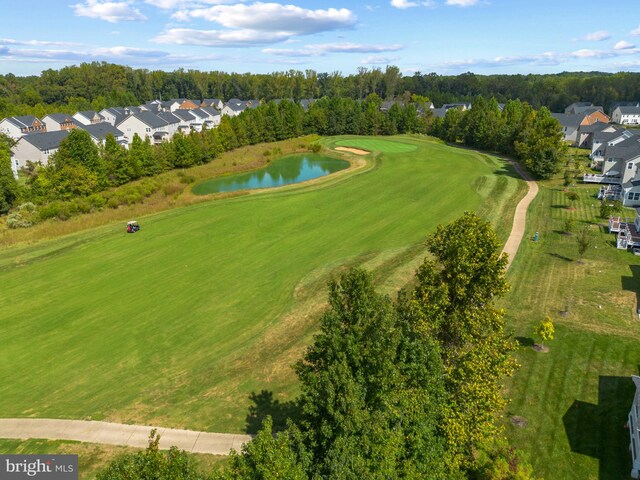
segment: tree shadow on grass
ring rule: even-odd
[[[531,347],[534,345],[534,341],[532,338],[526,337],[518,336],[514,338],[518,343],[520,346],[527,347]]]
[[[566,209],[568,208],[567,205],[563,205],[555,204],[550,206],[552,207],[550,208],[559,209]]]
[[[573,260],[573,259],[559,254],[557,253],[548,253],[548,255],[568,262],[572,262]]]
[[[267,416],[271,416],[273,421],[273,431],[276,432],[284,430],[286,426],[286,422],[288,418],[296,419],[299,415],[299,407],[297,403],[293,401],[281,402],[275,398],[272,391],[262,390],[260,393],[252,392],[249,397],[252,403],[247,414],[245,432],[251,434],[256,434],[260,429],[264,420]]]
[[[570,447],[572,452],[586,455],[599,460],[599,480],[616,480],[627,477],[631,469],[631,459],[629,451],[629,434],[626,426],[627,418],[634,397],[635,387],[630,377],[599,376],[599,393],[597,405],[577,400],[573,402],[563,417],[563,423]]]
[[[628,291],[635,293],[636,297],[636,312],[640,313],[640,265],[629,265],[631,272],[631,276],[623,276],[621,280],[622,285],[622,289]]]

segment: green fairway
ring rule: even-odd
[[[523,417],[528,421],[526,427],[516,427],[507,419],[507,432],[515,446],[527,452],[537,474],[547,480],[586,479],[609,480],[627,478],[631,469],[628,431],[625,426],[634,391],[630,376],[638,373],[640,366],[640,324],[637,313],[640,284],[640,257],[615,249],[613,235],[606,233],[605,220],[598,219],[599,203],[594,196],[598,186],[579,186],[572,189],[581,195],[572,210],[559,181],[542,182],[539,194],[529,210],[528,233],[507,276],[513,289],[504,303],[509,319],[523,345],[517,355],[521,366],[507,389],[512,401],[508,408],[510,414]],[[550,315],[556,324],[556,339],[549,342],[550,352],[545,354],[530,349],[533,329],[546,315]],[[594,232],[595,242],[585,255],[584,263],[580,264],[575,236],[563,234],[564,222],[568,217],[576,220],[575,231],[589,224]],[[537,230],[541,241],[532,242],[531,238]],[[627,215],[634,217],[632,209]]]
[[[372,270],[378,283],[390,293],[405,283],[424,254],[423,239],[437,224],[449,222],[466,210],[478,210],[494,222],[502,239],[506,239],[514,207],[524,192],[511,167],[496,158],[408,136],[374,141],[386,150],[397,144],[405,153],[370,154],[367,166],[328,177],[318,183],[207,202],[138,219],[143,227],[139,234],[126,234],[123,224],[109,225],[33,246],[8,248],[0,252],[0,336],[2,343],[0,366],[0,416],[99,419],[214,431],[243,432],[251,394],[267,390],[274,394],[259,396],[261,411],[274,412],[280,402],[292,399],[297,387],[291,367],[313,335],[315,322],[325,300],[324,286],[339,267],[361,264]],[[340,137],[322,140],[328,146],[340,143],[357,146],[370,139]]]
[[[413,144],[376,138],[356,137],[356,138],[340,140],[335,142],[336,146],[353,147],[374,152],[393,153],[405,153],[414,151],[417,147]]]

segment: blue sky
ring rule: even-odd
[[[640,9],[637,0],[606,2],[590,0],[420,0],[292,0],[286,1],[218,0],[33,0],[5,5],[0,20],[0,73],[39,74],[42,70],[89,61],[105,61],[151,69],[173,70],[177,68],[259,73],[313,69],[319,72],[355,73],[359,69],[397,65],[403,74],[424,73],[455,74],[470,71],[481,74],[504,73],[551,73],[565,71],[640,71]]]

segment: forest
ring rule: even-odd
[[[553,112],[562,112],[566,106],[577,101],[589,101],[608,109],[613,101],[637,101],[640,97],[640,74],[623,72],[612,74],[596,72],[584,72],[541,75],[478,75],[469,73],[453,76],[417,72],[409,76],[403,75],[397,66],[388,66],[384,69],[359,67],[356,74],[343,75],[340,71],[324,72],[291,70],[265,74],[210,72],[180,69],[172,72],[154,71],[101,62],[94,62],[61,68],[44,70],[39,76],[18,77],[12,74],[0,75],[0,118],[16,115],[31,114],[41,116],[55,112],[72,114],[79,110],[92,109],[98,111],[106,107],[136,105],[155,99],[185,98],[258,99],[266,101],[287,98],[295,101],[304,98],[340,97],[361,100],[374,93],[383,99],[408,99],[412,94],[426,97],[437,106],[448,103],[472,100],[479,95],[489,98],[494,97],[500,103],[518,99],[537,108],[544,106]]]

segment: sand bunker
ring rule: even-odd
[[[359,155],[366,155],[370,153],[370,152],[364,150],[348,147],[336,147],[335,150],[340,151],[344,151],[352,153]]]

